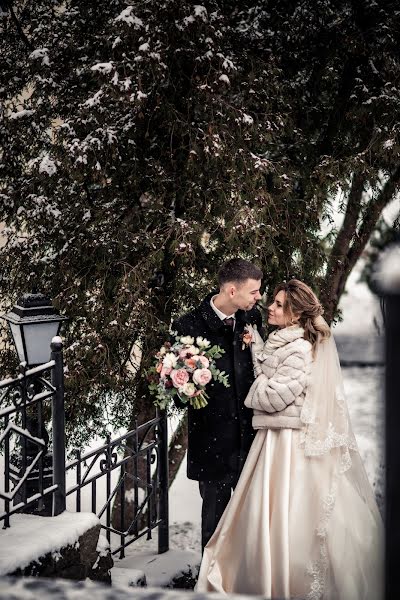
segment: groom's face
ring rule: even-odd
[[[231,284],[231,298],[232,302],[236,307],[236,309],[249,310],[253,308],[257,301],[261,299],[260,289],[261,285],[261,280],[248,279],[245,283],[235,283]]]

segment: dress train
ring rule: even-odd
[[[305,600],[377,600],[382,597],[383,528],[381,517],[358,452],[353,457],[353,467],[336,477],[334,492],[326,489],[326,461],[319,457],[307,457],[301,449],[301,430],[289,429],[272,430],[260,429],[256,435],[237,486],[216,530],[205,548],[196,590],[203,592],[258,594],[268,598],[301,598]]]

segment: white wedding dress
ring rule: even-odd
[[[320,351],[314,363],[314,377],[302,411],[303,429],[261,429],[257,433],[235,491],[213,535],[205,548],[196,591],[207,592],[258,594],[268,598],[301,598],[305,600],[379,600],[382,596],[383,523],[352,433],[342,389],[341,373],[334,341]]]

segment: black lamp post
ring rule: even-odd
[[[7,320],[21,365],[24,371],[28,368],[47,363],[50,359],[52,339],[59,334],[61,323],[67,319],[56,311],[48,297],[39,293],[23,294],[11,311],[0,318]],[[26,426],[31,435],[43,439],[47,447],[49,438],[39,405],[30,407],[25,414]],[[52,497],[48,496],[45,501],[40,500],[23,509],[23,512],[45,514],[52,515]],[[52,455],[46,450],[42,460],[43,484],[51,485],[53,476]],[[27,498],[37,492],[40,474],[38,470],[33,471],[25,484],[25,491]],[[23,448],[22,461],[28,465],[34,460],[37,452],[36,446],[26,442]],[[34,377],[33,382],[35,394],[41,391],[41,385]],[[22,498],[16,497],[17,503]]]
[[[400,415],[399,391],[400,352],[400,238],[397,243],[389,247],[383,254],[378,263],[375,273],[375,288],[383,301],[384,307],[385,337],[385,440],[386,455],[385,506],[386,535],[385,548],[385,600],[398,599],[398,563],[397,559],[400,549],[400,440],[398,430]]]
[[[8,322],[20,362],[26,363],[27,366],[32,367],[48,362],[50,358],[50,344],[53,337],[58,335],[62,322],[67,318],[58,314],[48,297],[39,293],[34,293],[30,294],[24,294],[10,312],[1,317]]]

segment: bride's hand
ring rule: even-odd
[[[262,372],[261,366],[256,354],[261,353],[264,347],[264,343],[260,335],[257,330],[257,325],[248,325],[247,328],[248,332],[252,334],[251,346],[250,346],[253,364],[254,375],[256,379]]]
[[[264,342],[259,333],[256,325],[251,325],[247,326],[249,333],[251,333],[252,337],[251,345],[251,349],[253,357],[254,357],[254,353],[258,353],[263,351],[264,347]]]

